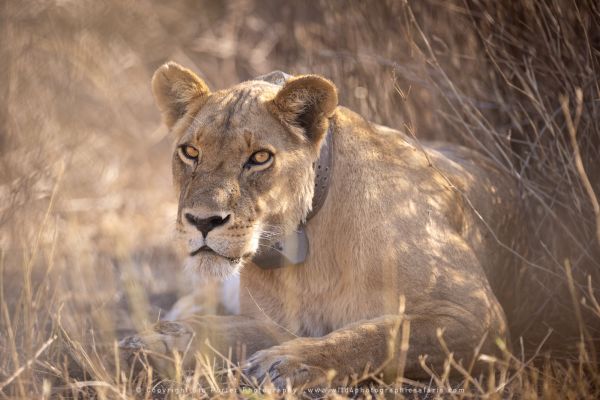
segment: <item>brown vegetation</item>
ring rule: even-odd
[[[0,398],[30,398],[95,394],[107,398],[135,396],[136,392],[126,373],[115,373],[114,342],[126,330],[149,326],[177,295],[191,289],[170,240],[175,206],[170,179],[170,139],[160,123],[148,85],[155,67],[171,59],[194,68],[215,89],[277,69],[293,73],[319,73],[332,79],[339,88],[340,102],[376,122],[410,131],[418,138],[459,142],[483,152],[520,181],[522,198],[528,209],[527,230],[530,242],[529,267],[511,278],[520,288],[505,300],[512,323],[514,355],[507,352],[503,360],[486,358],[498,373],[483,383],[467,378],[465,397],[597,398],[600,379],[595,350],[600,318],[597,291],[600,280],[600,218],[597,195],[600,191],[600,6],[593,0],[515,1],[459,0],[455,1],[287,2],[248,0],[225,3],[217,1],[29,1],[0,4],[0,321]],[[209,361],[199,363],[189,389],[198,379],[213,388],[237,384],[234,371],[219,380]],[[434,383],[444,387],[449,381],[436,375]],[[182,397],[204,396],[190,391]]]

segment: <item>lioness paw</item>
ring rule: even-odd
[[[283,390],[287,388],[288,383],[293,388],[301,386],[311,386],[316,384],[325,379],[326,373],[319,368],[307,364],[301,357],[289,354],[285,354],[285,350],[278,347],[274,347],[256,353],[249,358],[243,372],[246,377],[251,380],[253,384],[262,385],[270,381],[277,390]]]
[[[161,374],[166,375],[170,374],[175,367],[175,363],[178,359],[183,367],[190,363],[191,356],[187,354],[193,340],[194,336],[193,330],[185,324],[179,322],[163,321],[158,323],[153,327],[153,331],[145,334],[129,336],[119,341],[120,358],[123,367],[128,368],[138,369],[148,362]],[[179,357],[175,357],[176,353]]]

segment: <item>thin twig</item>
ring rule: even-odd
[[[561,96],[560,100],[562,109],[564,114],[573,149],[575,160],[575,164],[579,175],[592,205],[596,221],[596,234],[599,245],[600,243],[600,204],[589,179],[584,167],[579,147],[576,136],[579,123],[582,114],[583,96],[581,88],[576,88],[576,102],[575,119],[573,120],[570,114],[568,102],[568,98],[565,96]]]

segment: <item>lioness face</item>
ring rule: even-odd
[[[327,128],[327,119],[333,112],[338,101],[335,87],[323,78],[315,76],[303,76],[292,79],[282,87],[260,81],[245,82],[232,88],[211,93],[204,82],[191,72],[173,63],[169,63],[156,70],[152,84],[157,103],[176,138],[172,162],[174,181],[179,197],[177,228],[187,255],[187,265],[206,275],[224,277],[234,273],[263,248],[272,245],[284,235],[297,227],[310,210],[314,185],[313,164],[318,157],[320,146]]]

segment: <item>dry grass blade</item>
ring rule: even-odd
[[[582,92],[580,88],[576,88],[576,103],[575,118],[573,119],[570,114],[568,97],[562,96],[561,99],[561,105],[565,118],[571,140],[571,144],[573,148],[575,162],[579,175],[591,202],[595,216],[596,233],[598,242],[600,245],[600,205],[591,183],[585,169],[577,140],[577,129],[581,118],[583,103]]]
[[[23,365],[20,367],[10,376],[4,381],[0,383],[0,392],[13,381],[18,377],[27,369],[31,367],[32,365],[49,346],[56,340],[57,336],[53,336],[53,337],[49,339],[35,352],[34,357],[29,360]]]

